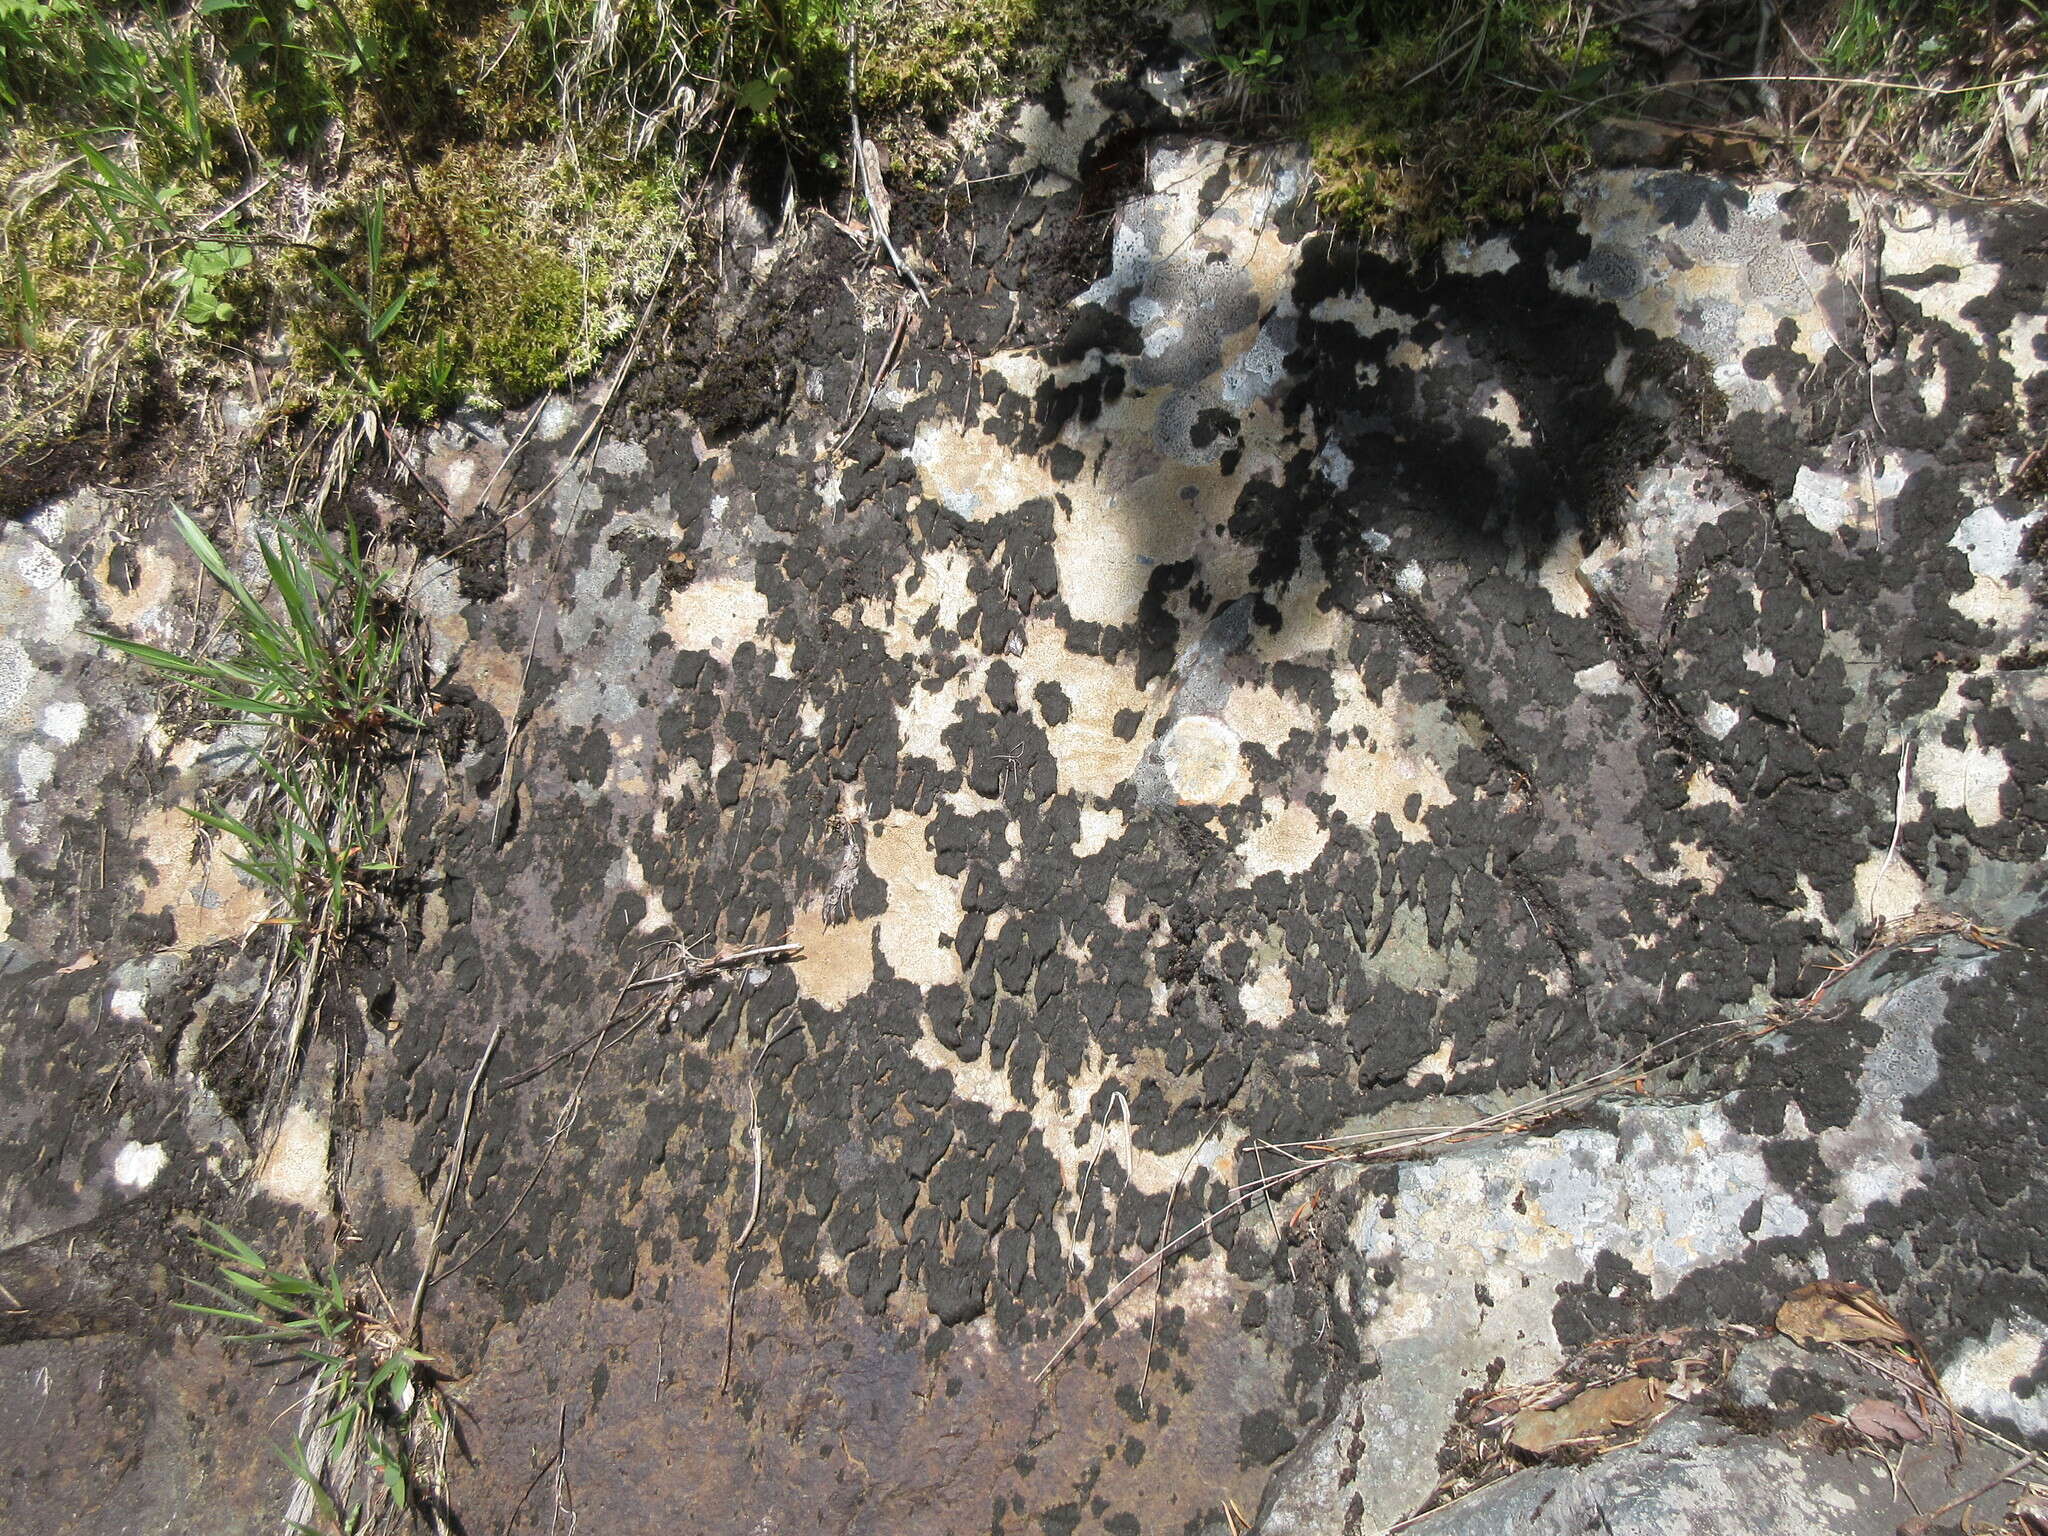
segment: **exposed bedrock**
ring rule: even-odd
[[[2048,1436],[2042,865],[2048,789],[2040,517],[2048,219],[1657,172],[1603,172],[1578,187],[1575,221],[1484,240],[1425,275],[1317,228],[1301,157],[1176,133],[1168,88],[1076,87],[984,148],[957,198],[897,212],[940,275],[929,309],[849,293],[845,236],[819,223],[728,257],[739,283],[612,404],[594,452],[574,453],[593,400],[545,403],[514,478],[535,511],[420,573],[443,729],[405,785],[411,926],[332,1003],[298,1097],[257,1144],[209,1056],[252,1004],[261,968],[229,947],[262,910],[170,805],[233,764],[234,743],[172,745],[139,678],[93,652],[85,627],[185,639],[194,577],[160,519],[85,492],[0,529],[0,718],[8,799],[0,876],[0,1281],[45,1274],[53,1234],[97,1234],[95,1283],[66,1293],[67,1324],[0,1336],[8,1401],[43,1381],[73,1407],[14,1427],[0,1508],[46,1510],[77,1477],[76,1422],[132,1414],[100,1500],[34,1529],[110,1531],[203,1508],[218,1530],[257,1529],[276,1493],[219,1435],[257,1436],[281,1406],[165,1314],[167,1212],[251,1186],[278,1211],[345,1212],[352,1259],[409,1288],[478,1057],[501,1025],[427,1320],[466,1416],[451,1498],[472,1532],[549,1529],[558,1463],[583,1530],[1224,1531],[1226,1499],[1274,1532],[1381,1531],[1430,1495],[1459,1395],[1489,1378],[1534,1379],[1591,1339],[1693,1325],[1768,1324],[1785,1293],[1818,1277],[1868,1283],[1919,1332],[1957,1405],[2012,1437]],[[1082,1313],[1157,1245],[1275,1166],[1270,1144],[1483,1114],[1711,1023],[1782,1009],[1784,1028],[1548,1127],[1382,1167],[1335,1170],[1229,1213],[1035,1384]],[[680,934],[699,947],[801,943],[802,959],[723,976],[617,1043],[509,1085],[601,1025],[652,941]],[[1626,1456],[1728,1480],[1863,1475],[1688,1412]],[[527,420],[441,428],[427,470],[460,519]],[[690,384],[732,336],[759,362],[712,410]],[[1871,957],[1801,1008],[1883,925],[1922,938]],[[1564,1481],[1635,1476],[1613,1460],[1523,1475]],[[364,504],[395,526],[409,515],[398,483]]]

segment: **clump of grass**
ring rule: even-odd
[[[1458,30],[1457,21],[1391,31],[1351,69],[1314,82],[1306,124],[1324,209],[1338,220],[1429,248],[1483,226],[1558,211],[1565,182],[1590,162],[1576,110],[1599,85],[1613,57],[1611,40],[1591,28],[1583,36],[1538,30],[1534,17],[1498,18],[1485,5]],[[1496,73],[1514,83],[1504,89]]]
[[[1244,108],[1259,106],[1302,115],[1327,213],[1341,223],[1427,249],[1479,226],[1556,210],[1565,180],[1588,162],[1578,118],[1616,63],[1616,41],[1577,0],[1356,0],[1350,5],[1320,5],[1307,0],[1227,0],[1213,11],[1215,63]]]
[[[1780,91],[1779,114],[1803,149],[1800,159],[1807,169],[1896,174],[1949,191],[1984,192],[2039,178],[2043,161],[2037,135],[2020,109],[2025,87],[2002,85],[2038,73],[2048,57],[2048,10],[2034,0],[1840,0],[1787,19],[1773,72],[1793,77]]]
[[[236,808],[191,809],[195,820],[242,843],[234,864],[275,899],[274,921],[316,945],[328,945],[351,930],[369,898],[370,881],[395,867],[381,853],[387,820],[374,809],[379,765],[397,732],[423,725],[400,701],[407,690],[405,638],[381,572],[369,561],[353,523],[336,539],[310,518],[295,518],[255,540],[271,593],[269,602],[257,596],[198,525],[180,509],[173,513],[176,530],[227,603],[228,647],[183,653],[124,637],[96,632],[97,640],[175,680],[218,719],[260,727],[264,737]]]
[[[633,322],[636,301],[658,282],[664,255],[686,238],[675,172],[602,171],[551,146],[464,147],[419,170],[412,185],[393,189],[388,235],[369,225],[350,238],[351,254],[320,267],[321,283],[345,302],[336,308],[302,310],[289,328],[300,350],[319,350],[344,361],[333,384],[314,392],[327,416],[342,419],[369,398],[390,415],[418,421],[460,403],[510,404],[589,373]],[[384,316],[394,303],[400,307],[377,331],[374,351],[363,340],[365,319]]]
[[[846,0],[535,0],[517,12],[519,47],[556,89],[560,122],[584,139],[615,126],[627,158],[710,131],[718,139],[756,129],[815,150],[817,132],[834,133],[844,112],[842,39]]]
[[[216,1261],[220,1284],[198,1283],[215,1303],[176,1303],[187,1312],[226,1320],[242,1330],[229,1338],[264,1349],[270,1362],[307,1372],[307,1383],[297,1434],[282,1455],[296,1482],[286,1527],[302,1536],[358,1536],[393,1519],[432,1514],[438,1504],[448,1422],[423,1353],[412,1347],[385,1307],[374,1311],[348,1290],[334,1267],[318,1277],[277,1267],[233,1231],[214,1223],[212,1237],[198,1242]]]
[[[844,106],[839,0],[545,0],[445,8],[414,0],[216,0],[190,6],[88,5],[81,0],[0,0],[0,322],[15,345],[0,357],[0,468],[23,465],[98,422],[112,441],[147,378],[189,387],[245,375],[241,355],[284,351],[266,381],[273,421],[310,410],[328,424],[369,410],[420,418],[467,399],[509,404],[587,371],[619,332],[620,284],[652,281],[675,242],[680,177],[731,147],[784,140],[802,157],[819,152]],[[535,162],[574,167],[537,196]]]
[[[1041,7],[1024,0],[931,0],[915,5],[888,4],[885,0],[868,0],[856,14],[860,57],[858,77],[861,110],[870,118],[904,110],[937,113],[1002,87],[1007,66],[1034,37]]]

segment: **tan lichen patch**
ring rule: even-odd
[[[1954,748],[1937,739],[1922,741],[1915,761],[1914,780],[1932,796],[1936,805],[1947,810],[1963,810],[1979,827],[1994,827],[2002,818],[2000,791],[2010,777],[2010,768],[2003,755],[1994,749],[1975,747]]]
[[[1328,722],[1333,735],[1350,734],[1353,739],[1339,742],[1328,754],[1323,786],[1351,822],[1366,827],[1383,811],[1404,839],[1424,840],[1423,820],[1431,809],[1452,803],[1454,796],[1441,766],[1415,744],[1415,708],[1397,694],[1384,703],[1374,703],[1354,674],[1338,674],[1339,707]]]
[[[1687,780],[1687,809],[1695,810],[1714,805],[1720,805],[1738,811],[1742,808],[1730,790],[1708,771],[1701,769],[1693,772]]]
[[[1245,839],[1240,851],[1248,878],[1255,879],[1270,872],[1292,876],[1306,872],[1327,846],[1329,834],[1308,806],[1291,802],[1280,806]]]
[[[732,577],[702,579],[674,593],[662,613],[664,628],[679,650],[709,653],[727,664],[741,644],[755,639],[768,618],[768,602],[751,580]]]
[[[1243,686],[1232,690],[1222,712],[1222,719],[1243,738],[1277,753],[1283,748],[1292,733],[1301,732],[1313,736],[1322,722],[1315,711],[1293,695],[1266,686]]]
[[[1290,661],[1336,653],[1349,632],[1350,620],[1341,612],[1321,607],[1321,600],[1329,587],[1312,561],[1309,569],[1288,584],[1274,600],[1282,618],[1278,630],[1255,627],[1252,644],[1254,652],[1262,662]]]
[[[1725,877],[1711,850],[1698,842],[1680,840],[1669,847],[1670,868],[1656,867],[1646,859],[1633,853],[1624,855],[1627,862],[1652,883],[1665,887],[1675,887],[1688,881],[1696,882],[1707,894],[1718,891]]]
[[[1132,668],[1065,650],[1057,627],[1036,618],[1027,625],[1024,652],[1013,659],[1020,695],[1029,698],[1041,683],[1055,684],[1066,697],[1071,710],[1063,723],[1044,727],[1055,762],[1060,793],[1107,797],[1136,770],[1150,735],[1142,726],[1128,741],[1114,732],[1115,716],[1129,709],[1145,715],[1150,701],[1136,686]]]
[[[1574,618],[1585,618],[1591,610],[1591,602],[1582,580],[1582,555],[1574,538],[1563,536],[1556,540],[1538,565],[1536,575],[1538,584],[1561,614]]]
[[[161,632],[176,601],[177,564],[144,544],[127,545],[133,560],[130,570],[134,578],[125,591],[111,579],[111,568],[116,548],[112,543],[95,571],[96,593],[106,611],[112,631],[130,636],[149,631]]]
[[[901,654],[916,654],[922,645],[916,638],[916,627],[930,615],[939,629],[956,631],[975,600],[968,581],[975,564],[964,550],[951,548],[928,551],[916,567],[898,576],[890,626]]]
[[[874,982],[873,929],[865,922],[828,923],[819,907],[813,905],[795,914],[786,942],[801,946],[803,953],[795,966],[796,979],[805,996],[832,1010],[843,1008]]]
[[[904,811],[894,811],[869,837],[866,853],[868,867],[888,886],[887,909],[878,923],[879,939],[884,956],[896,974],[926,988],[960,981],[962,968],[953,949],[940,947],[936,939],[957,931],[963,919],[960,878],[938,874],[928,838],[929,822]]]
[[[961,691],[936,679],[927,679],[911,685],[908,700],[896,710],[902,752],[908,757],[924,757],[936,762],[948,761],[950,753],[943,740],[943,733],[954,721],[962,701]]]
[[[1110,624],[1128,623],[1136,616],[1156,565],[1187,560],[1194,552],[1198,527],[1185,506],[1170,506],[1157,500],[1162,485],[1148,480],[1131,486],[1120,494],[1070,496],[1072,511],[1064,518],[1055,550],[1062,599],[1075,619]]]
[[[1412,1088],[1420,1087],[1426,1078],[1434,1076],[1449,1082],[1456,1057],[1456,1040],[1451,1037],[1443,1037],[1437,1049],[1415,1063],[1405,1074],[1405,1082]]]
[[[265,1149],[254,1176],[257,1188],[271,1198],[319,1215],[327,1210],[329,1201],[328,1181],[330,1128],[326,1120],[306,1105],[294,1103],[288,1108],[269,1145]]]
[[[169,914],[174,921],[176,947],[189,948],[226,940],[241,940],[270,914],[273,903],[266,893],[246,881],[230,862],[230,852],[241,851],[226,837],[212,838],[200,857],[200,826],[180,809],[156,806],[141,815],[131,830],[154,873],[141,892],[140,910],[147,915]]]
[[[1854,883],[1858,908],[1872,922],[1883,922],[1906,918],[1926,902],[1927,894],[1924,882],[1903,858],[1876,850],[1855,870]]]
[[[1058,489],[1047,467],[1035,458],[1010,453],[981,432],[977,424],[948,416],[932,416],[920,424],[909,452],[924,492],[958,516],[979,520],[1009,511],[1035,498],[1051,498]]]

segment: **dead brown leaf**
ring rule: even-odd
[[[1531,1455],[1542,1455],[1567,1442],[1605,1435],[1620,1427],[1636,1425],[1660,1411],[1666,1402],[1666,1385],[1652,1378],[1634,1377],[1610,1385],[1588,1389],[1556,1409],[1528,1408],[1516,1415],[1508,1439],[1515,1448]]]
[[[1925,1423],[1907,1408],[1892,1400],[1874,1398],[1861,1401],[1851,1407],[1846,1416],[1849,1426],[1880,1446],[1895,1446],[1923,1441],[1928,1437]]]
[[[1776,1317],[1777,1330],[1803,1344],[1875,1342],[1912,1347],[1912,1337],[1868,1287],[1848,1282],[1819,1281],[1794,1291],[1781,1306]]]
[[[2014,1500],[2007,1517],[2006,1528],[2026,1536],[2048,1536],[2048,1488],[2031,1486]]]

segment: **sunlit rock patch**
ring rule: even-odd
[[[408,856],[418,883],[400,941],[336,1025],[344,1112],[377,1148],[358,1162],[308,1110],[282,1149],[234,1152],[191,1041],[240,971],[180,995],[161,977],[120,1016],[161,1031],[150,1125],[94,1123],[91,1158],[6,1174],[24,1232],[73,1218],[72,1190],[134,1145],[162,1146],[151,1187],[253,1162],[277,1201],[345,1205],[364,1262],[413,1267],[432,1188],[484,1042],[502,1026],[505,1073],[563,1064],[483,1096],[450,1229],[445,1344],[475,1366],[467,1407],[485,1452],[458,1490],[477,1528],[533,1518],[521,1488],[564,1424],[582,1518],[617,1529],[694,1494],[704,1528],[828,1507],[842,1529],[1173,1529],[1258,1505],[1272,1463],[1303,1441],[1282,1499],[1313,1512],[1350,1468],[1328,1426],[1395,1415],[1413,1474],[1385,1478],[1385,1520],[1425,1477],[1465,1376],[1498,1354],[1531,1367],[1603,1328],[1769,1314],[1769,1298],[1815,1274],[1853,1274],[1899,1296],[1956,1365],[1973,1403],[2022,1431],[2048,1298],[2038,1282],[2038,1135],[2024,1117],[2029,1032],[2039,1023],[2026,948],[1901,955],[1839,1016],[1686,1086],[1688,1102],[1626,1104],[1550,1137],[1330,1184],[1316,1202],[1226,1216],[1053,1377],[1031,1379],[1093,1299],[1275,1155],[1371,1119],[1496,1103],[1685,1030],[1807,996],[1879,922],[1925,902],[2034,942],[2045,802],[2036,495],[2014,488],[2039,421],[2038,227],[1664,172],[1603,174],[1580,189],[1577,221],[1476,242],[1428,274],[1316,227],[1300,155],[1237,152],[1173,126],[1153,102],[1081,92],[1063,113],[1040,107],[961,195],[903,232],[934,269],[935,303],[823,302],[774,366],[792,379],[779,412],[720,433],[671,405],[658,358],[574,454],[596,400],[543,403],[535,447],[507,477],[514,516],[495,554],[418,562],[438,750],[407,780]],[[124,788],[125,758],[201,773],[152,737],[140,691],[91,661],[78,630],[175,633],[177,568],[161,535],[92,532],[68,569],[41,524],[8,526],[8,963],[70,1022],[48,1069],[8,1049],[22,1103],[80,1097],[117,929],[105,900],[69,927],[52,894],[99,857],[84,823],[118,793],[134,810],[108,822],[115,887],[132,880],[137,946],[175,955],[247,927],[246,894],[165,841],[173,812]],[[593,1036],[655,941],[801,944],[802,958],[741,971],[658,1010],[639,1029]],[[451,426],[422,470],[477,537],[501,537],[480,501],[523,423]],[[765,303],[807,263],[846,263],[823,225],[779,254],[734,252]],[[365,501],[395,531],[413,514],[401,481]]]

